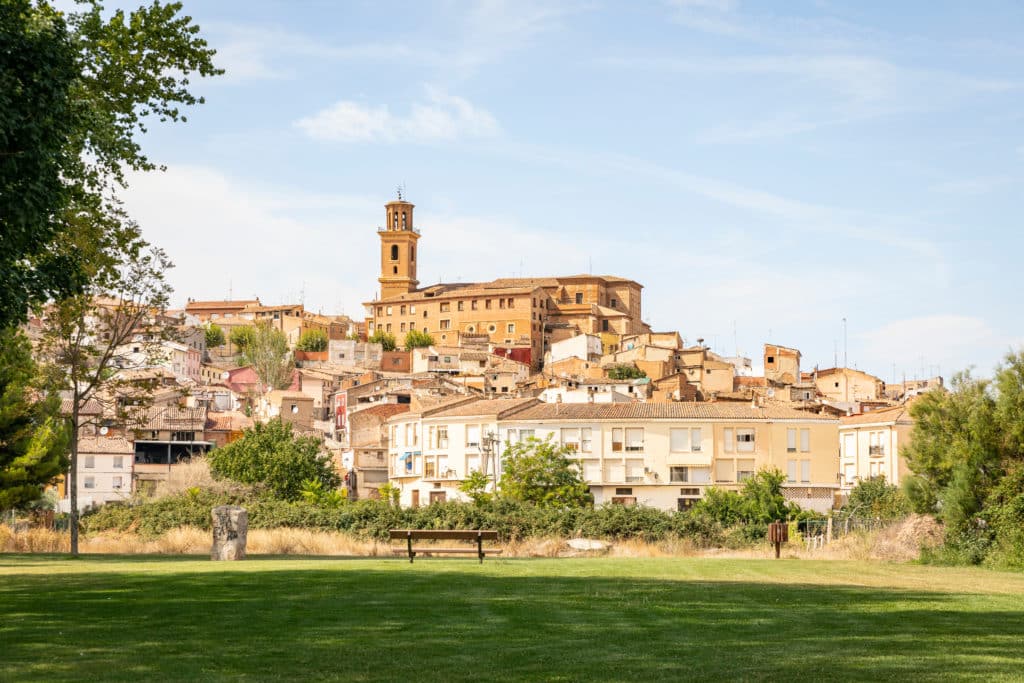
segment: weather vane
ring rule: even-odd
[[[397,186],[396,190],[397,194],[398,201],[402,201],[403,197],[402,196],[402,186]]]

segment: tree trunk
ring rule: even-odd
[[[78,506],[77,473],[79,434],[79,401],[76,391],[73,397],[72,413],[70,461],[68,482],[70,506],[69,517],[70,541],[70,552],[73,557],[77,557],[79,552],[78,525],[79,521]]]

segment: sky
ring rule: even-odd
[[[1024,172],[1024,4],[1009,3],[680,0],[661,2],[316,2],[184,0],[185,10],[200,25],[226,75],[192,82],[193,91],[207,99],[183,124],[153,124],[143,146],[167,171],[133,176],[123,197],[148,239],[170,252],[175,300],[259,297],[266,304],[302,302],[310,310],[364,317],[363,303],[376,295],[379,262],[376,229],[399,185],[417,210],[421,283],[484,280],[515,275],[613,274],[643,283],[643,319],[658,331],[678,330],[690,344],[701,338],[718,353],[748,355],[759,367],[763,342],[800,348],[804,370],[846,363],[891,381],[974,369],[984,377],[1009,350],[1024,348],[1021,207]]]

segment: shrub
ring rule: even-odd
[[[846,508],[849,514],[855,514],[861,516],[868,516],[876,519],[889,520],[902,518],[910,513],[910,504],[905,494],[897,486],[888,484],[884,476],[879,476],[860,481],[851,491]]]
[[[329,341],[327,333],[320,329],[311,329],[302,333],[296,345],[296,350],[307,352],[319,352],[326,351],[328,347]]]

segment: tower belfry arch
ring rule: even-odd
[[[384,205],[386,213],[384,227],[377,229],[381,242],[381,267],[379,281],[381,288],[381,299],[386,299],[415,290],[419,283],[417,276],[417,243],[420,235],[414,226],[413,213],[414,205],[404,200],[400,189],[397,199]]]

